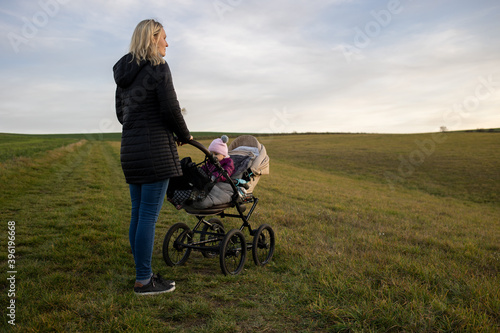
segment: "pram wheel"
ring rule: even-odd
[[[274,252],[275,242],[275,237],[273,229],[267,224],[262,224],[257,230],[254,235],[252,245],[252,254],[255,265],[262,266],[266,264],[270,261],[272,257]]]
[[[169,266],[175,266],[184,264],[187,260],[190,254],[192,249],[184,246],[187,244],[192,243],[193,234],[189,227],[184,223],[176,223],[169,229],[165,237],[163,244],[163,256],[165,263]]]
[[[219,246],[221,240],[225,234],[222,222],[218,218],[213,218],[208,221],[208,223],[203,226],[200,238],[200,242],[203,242],[202,247],[215,247]],[[212,258],[218,255],[218,251],[202,250],[202,253],[205,258]],[[214,241],[203,243],[205,239]],[[208,233],[213,233],[218,235],[208,234]]]
[[[237,275],[243,269],[246,257],[247,249],[245,238],[243,234],[240,230],[236,229],[232,229],[227,233],[222,242],[220,246],[220,264],[223,274],[228,275]]]

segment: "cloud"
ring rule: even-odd
[[[114,116],[114,85],[111,67],[127,51],[133,29],[141,19],[156,18],[164,24],[169,44],[166,58],[172,70],[174,82],[181,105],[187,108],[186,120],[191,131],[277,131],[422,132],[438,130],[441,125],[456,129],[499,126],[498,110],[500,85],[499,60],[500,44],[496,43],[500,5],[492,1],[471,4],[467,1],[418,2],[401,0],[399,10],[384,18],[390,1],[361,2],[328,0],[287,2],[283,0],[267,2],[249,0],[196,2],[192,0],[150,1],[147,5],[135,0],[119,1],[85,1],[42,0],[38,2],[21,1],[8,3],[0,12],[0,28],[6,36],[16,34],[26,39],[15,51],[9,38],[0,39],[0,50],[5,58],[0,70],[4,79],[0,86],[0,132],[44,133],[85,132],[102,129],[119,131],[120,127]],[[467,97],[474,96],[480,78],[492,77],[494,93],[480,102],[468,116],[447,123],[443,114],[455,104],[462,104]],[[28,37],[30,21],[36,28]]]

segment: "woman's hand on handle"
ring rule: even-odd
[[[177,137],[177,142],[178,146],[181,146],[189,142],[181,142]],[[189,141],[193,140],[193,136],[191,135],[188,141]]]

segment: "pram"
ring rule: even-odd
[[[216,166],[216,172],[224,177],[233,190],[231,202],[202,209],[196,209],[187,205],[182,208],[189,214],[195,216],[198,220],[194,228],[190,229],[187,224],[180,222],[170,227],[165,236],[163,244],[163,256],[165,263],[169,266],[177,266],[185,263],[193,250],[199,251],[207,258],[212,258],[219,255],[220,267],[224,275],[236,275],[240,273],[245,263],[247,251],[251,251],[255,265],[262,266],[270,262],[274,252],[275,244],[275,235],[271,226],[264,224],[253,230],[249,221],[259,201],[252,193],[262,174],[269,174],[269,158],[265,148],[254,136],[244,135],[235,139],[228,147],[230,156],[233,160],[235,167],[234,174],[230,178],[227,173],[220,165],[215,157],[199,142],[192,140],[189,143],[204,153],[204,160],[198,164],[190,163],[183,165],[183,172],[188,175],[197,174],[201,167],[209,162]],[[227,232],[220,219],[213,217],[207,220],[207,216],[218,216],[222,218],[239,218],[242,222],[241,227],[232,229]],[[189,184],[198,183],[196,191],[205,195],[205,191],[213,185],[213,181],[202,181],[196,180]],[[252,241],[247,242],[243,231],[247,228]],[[226,209],[235,209],[237,213],[226,213]],[[251,206],[247,214],[245,214],[247,204]],[[208,174],[205,178],[210,180],[212,175]]]

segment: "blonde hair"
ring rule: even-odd
[[[143,60],[149,60],[152,64],[154,66],[165,63],[165,61],[158,51],[157,45],[159,40],[159,35],[164,27],[160,23],[152,19],[141,21],[136,27],[133,33],[130,46],[130,52],[138,64]]]

